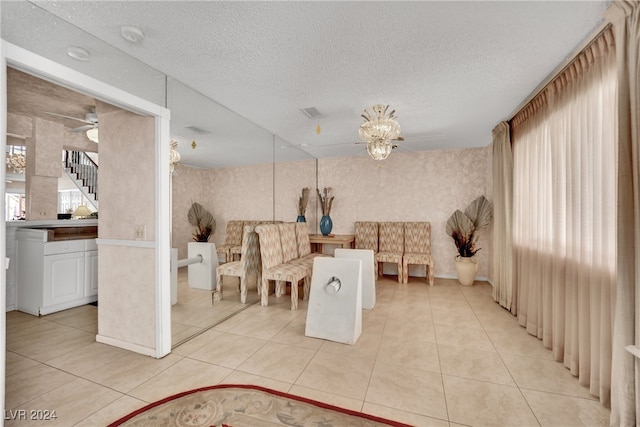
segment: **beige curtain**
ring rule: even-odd
[[[513,231],[518,320],[528,332],[542,339],[545,346],[551,349],[556,360],[563,361],[565,366],[605,404],[610,396],[611,364],[612,308],[614,298],[616,237],[616,166],[617,76],[612,32],[610,27],[600,36],[527,107],[512,120],[513,159]]]
[[[617,1],[612,4],[607,12],[607,19],[613,24],[616,41],[616,51],[619,84],[618,99],[619,118],[618,129],[618,185],[617,276],[613,347],[613,361],[611,403],[611,426],[631,426],[640,424],[640,363],[624,347],[631,345],[640,346],[640,223],[640,88],[638,82],[640,75],[640,7],[638,2],[626,1]]]
[[[494,212],[493,261],[494,270],[493,285],[493,299],[503,307],[516,314],[516,304],[512,304],[514,297],[513,292],[514,284],[513,277],[512,228],[513,158],[511,144],[509,123],[502,122],[493,129],[493,155],[492,159]]]

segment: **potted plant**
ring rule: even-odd
[[[330,235],[333,225],[330,213],[334,197],[332,194],[332,188],[325,187],[321,193],[319,189],[317,189],[317,193],[319,198],[322,211],[322,217],[319,224],[321,233],[325,236]]]
[[[197,242],[208,242],[211,236],[215,232],[216,222],[212,214],[209,212],[197,202],[193,202],[191,207],[188,212],[188,219],[190,224],[196,227],[196,231],[193,235],[193,240]]]
[[[193,258],[200,255],[202,258],[201,262],[188,265],[188,283],[191,288],[210,290],[214,290],[216,286],[216,269],[218,266],[218,258],[215,244],[209,242],[210,237],[214,234],[216,227],[216,222],[212,214],[197,202],[194,202],[188,212],[188,219],[190,224],[196,227],[193,237],[194,242],[189,242],[187,246],[187,252],[188,258]]]
[[[299,198],[298,207],[298,213],[297,222],[306,222],[306,218],[305,215],[310,193],[310,188],[306,187],[302,189],[302,193]]]
[[[474,255],[481,249],[476,247],[478,236],[477,231],[487,227],[490,222],[492,214],[492,204],[484,196],[480,196],[470,203],[464,211],[456,210],[449,218],[446,225],[446,231],[448,235],[452,237],[456,246],[458,253],[454,259],[459,282],[463,285],[473,285],[477,271],[477,261]]]

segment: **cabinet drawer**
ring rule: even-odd
[[[44,243],[44,255],[62,254],[64,253],[83,252],[85,249],[85,244],[83,240],[71,240],[67,241],[51,242]]]

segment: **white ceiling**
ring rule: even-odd
[[[80,45],[91,51],[91,62],[99,67],[105,78],[140,91],[164,83],[162,72],[203,94],[199,101],[168,99],[174,121],[172,130],[181,141],[182,162],[208,168],[241,163],[240,158],[250,158],[252,163],[270,155],[271,133],[277,135],[275,159],[285,159],[294,151],[304,156],[323,157],[366,155],[362,145],[355,145],[362,110],[378,103],[389,104],[396,112],[406,140],[398,150],[422,150],[485,146],[491,143],[491,130],[499,121],[509,119],[522,103],[601,23],[608,1],[543,1],[311,2],[115,1],[2,2],[2,37],[37,53],[44,52],[64,63],[67,45]],[[211,131],[213,137],[228,123],[251,130],[235,143],[230,135],[224,145],[216,138],[179,132],[190,124]],[[212,119],[213,115],[189,111],[190,106],[212,100],[254,123]],[[139,45],[130,44],[119,35],[121,25],[134,25],[143,31],[146,39]],[[161,72],[144,76],[122,70],[141,68],[128,55]],[[308,119],[299,109],[315,106],[325,117],[315,120]],[[184,145],[197,138],[201,150],[191,150]],[[279,147],[292,145],[302,150],[283,150]],[[78,29],[94,37],[79,37]],[[65,32],[63,21],[72,24]]]

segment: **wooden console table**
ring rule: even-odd
[[[321,234],[309,234],[309,240],[311,244],[311,248],[312,252],[322,253],[324,244],[338,245],[344,248],[351,248],[351,249],[355,247],[355,235],[331,235],[325,236]]]

